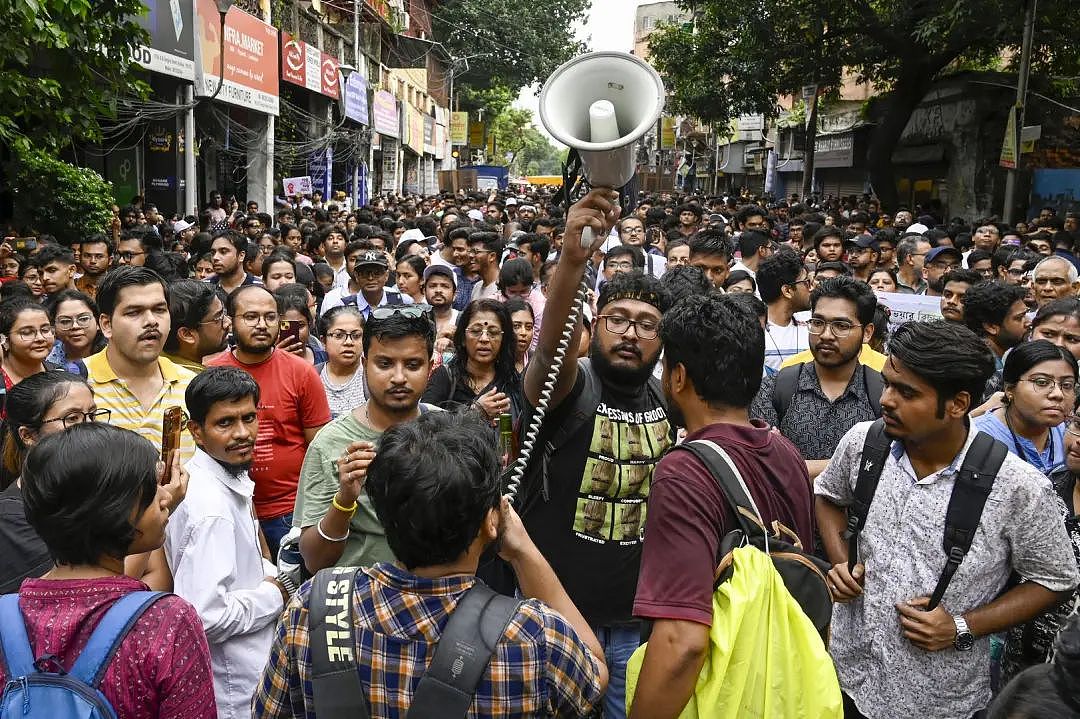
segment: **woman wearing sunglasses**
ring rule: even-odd
[[[1068,351],[1045,340],[1037,340],[1019,345],[1009,353],[1003,368],[1004,405],[973,420],[975,427],[1003,442],[1009,450],[1047,475],[1065,463],[1064,435],[1066,418],[1071,415],[1076,401],[1077,361]]]
[[[421,401],[445,408],[452,408],[473,405],[493,424],[501,413],[510,413],[515,423],[525,409],[520,376],[515,368],[516,356],[516,341],[510,314],[503,302],[489,299],[480,299],[472,302],[461,312],[454,338],[455,354],[449,363],[436,369],[430,379]]]

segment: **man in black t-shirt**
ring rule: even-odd
[[[522,519],[535,542],[552,565],[574,603],[594,629],[604,649],[611,677],[604,708],[606,717],[625,717],[625,669],[628,658],[639,643],[640,629],[632,615],[646,513],[646,505],[653,468],[673,439],[659,386],[650,377],[661,352],[658,325],[668,304],[667,292],[657,279],[636,270],[616,275],[606,283],[598,298],[589,360],[567,361],[561,369],[537,446],[539,451],[553,444],[542,473],[521,490]],[[618,206],[607,190],[594,190],[572,207],[568,215],[564,245],[549,292],[537,351],[527,367],[524,385],[529,404],[537,405],[590,255],[602,245],[617,218]],[[591,227],[595,238],[591,247],[582,247],[581,236],[584,227]],[[577,348],[582,329],[579,321],[569,345]]]

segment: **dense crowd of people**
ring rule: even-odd
[[[0,599],[0,712],[41,701],[30,675],[71,672],[111,629],[115,645],[89,683],[121,718],[432,716],[663,718],[707,714],[712,689],[742,687],[717,658],[725,639],[762,673],[774,637],[737,631],[747,604],[729,600],[763,578],[732,540],[748,518],[797,555],[824,586],[830,626],[815,632],[809,600],[793,586],[801,647],[825,651],[817,715],[854,718],[1080,717],[1080,622],[1075,612],[1080,580],[1080,298],[1080,216],[1045,209],[1019,224],[945,217],[936,206],[885,212],[872,197],[762,199],[592,190],[566,210],[545,193],[461,192],[421,198],[384,196],[359,209],[315,195],[282,202],[273,215],[213,193],[200,215],[168,220],[140,198],[119,209],[110,231],[85,237],[6,238],[0,246],[0,374],[3,378],[0,540]],[[892,307],[900,295],[928,296],[942,318],[904,321]],[[506,498],[506,481],[524,447],[532,448],[515,495]],[[746,696],[787,691],[747,681]],[[701,448],[714,448],[728,468],[718,473]],[[795,716],[779,709],[723,716]],[[808,688],[792,681],[790,703]],[[746,497],[732,498],[732,476]]]

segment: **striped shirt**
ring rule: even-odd
[[[378,563],[358,573],[353,598],[359,672],[372,717],[405,717],[414,695],[452,610],[476,580],[473,576],[458,575],[434,579],[421,578],[391,564]],[[601,698],[597,665],[589,650],[562,616],[538,600],[526,600],[511,621],[481,679],[467,717],[580,717],[588,715]],[[253,701],[253,716],[269,719],[299,718],[316,719],[313,701],[308,623],[309,581],[291,600],[279,624],[266,669]]]
[[[159,369],[164,380],[163,386],[149,409],[144,409],[136,396],[129,388],[126,380],[118,377],[108,361],[105,349],[85,360],[89,383],[94,392],[98,408],[111,410],[110,424],[135,432],[150,441],[159,452],[161,448],[162,430],[165,410],[173,406],[184,408],[186,414],[185,392],[189,383],[195,376],[194,372],[178,366],[164,356],[158,358]],[[185,430],[181,436],[181,462],[186,463],[193,455],[195,447],[193,437]]]

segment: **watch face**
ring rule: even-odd
[[[957,651],[968,651],[972,649],[975,643],[975,638],[971,633],[965,632],[958,635],[955,640],[955,647]]]

